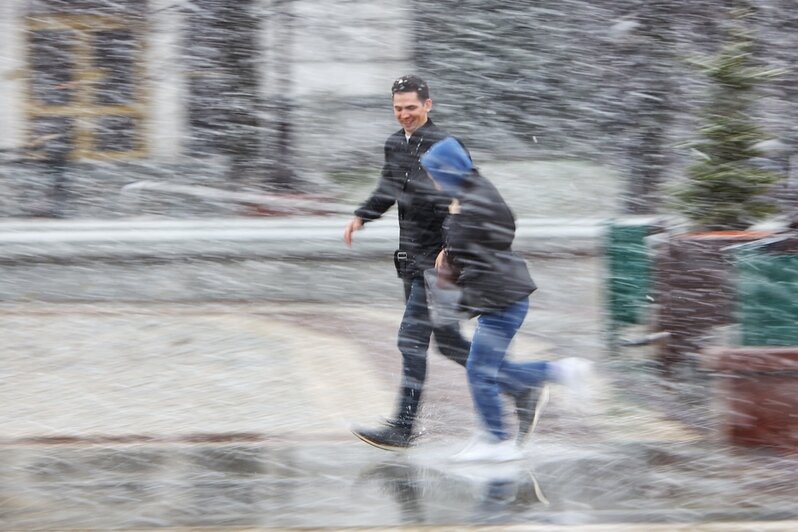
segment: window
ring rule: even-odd
[[[260,23],[253,7],[253,0],[224,1],[212,0],[193,0],[193,8],[186,17],[187,31],[183,34],[188,78],[187,118],[190,131],[189,149],[196,154],[224,153],[247,158],[256,157],[259,149],[256,129],[259,123],[258,112],[260,103],[258,95],[259,75],[257,66],[259,58],[258,34]]]
[[[47,5],[41,2],[30,13],[27,19],[29,86],[27,112],[29,123],[29,134],[32,140],[44,134],[60,134],[71,159],[133,158],[145,155],[143,71],[141,19],[131,15],[128,8],[118,15],[80,8],[81,2],[70,4],[50,1]]]

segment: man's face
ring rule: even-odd
[[[428,114],[432,106],[432,99],[421,101],[416,92],[398,92],[393,95],[393,109],[396,118],[407,134],[411,134],[417,129],[426,123],[428,118]]]

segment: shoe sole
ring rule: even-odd
[[[526,431],[522,435],[520,432],[516,440],[518,445],[522,445],[530,436],[535,430],[542,415],[542,413],[549,401],[550,392],[548,384],[544,384],[541,388],[536,401],[533,416],[529,426]]]
[[[543,411],[547,405],[549,401],[550,393],[548,385],[544,385],[538,398],[532,423],[530,427],[529,431],[527,435],[532,434],[535,430],[538,424]]]
[[[354,430],[350,431],[359,439],[364,442],[372,446],[380,449],[389,451],[394,452],[398,452],[406,450],[413,445],[401,446],[394,446],[368,438],[362,434]]]
[[[464,466],[473,464],[474,465],[504,464],[521,461],[525,459],[524,454],[520,454],[505,458],[479,458],[475,459],[458,457],[455,455],[449,458],[448,462],[453,465],[460,465]]]

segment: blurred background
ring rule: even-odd
[[[500,530],[798,530],[798,327],[798,169],[798,12],[794,0],[436,0],[3,0],[0,4],[0,492],[1,530],[388,528],[422,526]],[[377,183],[386,137],[397,130],[389,90],[395,78],[415,72],[430,83],[434,121],[464,141],[481,171],[498,186],[519,219],[515,248],[526,256],[539,289],[511,352],[520,360],[586,356],[598,369],[590,401],[557,389],[520,466],[459,471],[441,464],[476,427],[465,376],[431,349],[421,445],[416,453],[392,454],[366,446],[348,432],[352,423],[373,423],[390,414],[401,374],[395,336],[403,311],[403,289],[392,268],[399,227],[392,212],[357,234],[352,250],[342,243],[344,225]]]
[[[498,5],[467,1],[324,2],[248,0],[232,4],[211,0],[174,1],[8,0],[2,7],[0,114],[5,158],[1,214],[14,217],[55,214],[71,217],[111,217],[153,214],[175,216],[220,214],[199,200],[180,207],[161,205],[153,198],[134,206],[120,198],[120,188],[135,181],[208,186],[231,191],[286,191],[336,195],[363,181],[372,184],[386,134],[395,128],[389,104],[390,82],[403,73],[415,72],[429,80],[435,107],[433,117],[466,142],[481,165],[532,163],[523,180],[535,181],[535,163],[548,162],[541,174],[563,172],[573,179],[554,178],[550,195],[559,194],[576,180],[603,181],[612,212],[653,213],[662,208],[662,186],[681,177],[693,154],[683,145],[696,137],[708,80],[689,60],[715,53],[724,42],[735,1],[633,2],[504,2]],[[783,175],[778,199],[791,206],[795,196],[788,163],[795,149],[795,16],[790,1],[764,0],[750,2],[755,9],[746,22],[754,37],[753,64],[785,69],[782,75],[759,85],[752,114],[774,143],[763,158]],[[48,161],[66,167],[57,191],[53,191],[53,177],[40,169]]]

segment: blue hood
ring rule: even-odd
[[[420,158],[421,165],[442,188],[445,192],[451,195],[457,195],[460,191],[464,182],[474,167],[469,155],[459,142],[453,137],[448,137],[436,143]]]

